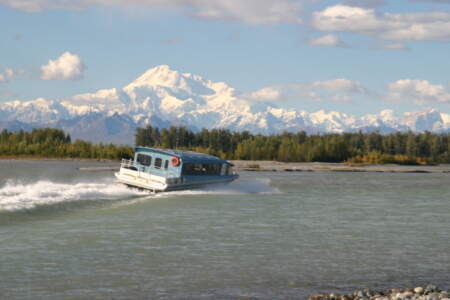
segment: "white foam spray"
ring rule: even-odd
[[[26,184],[10,180],[4,186],[0,188],[0,211],[13,211],[34,208],[38,206],[53,204],[64,202],[97,199],[119,199],[125,197],[129,197],[143,195],[148,195],[148,193],[128,188],[124,186],[111,181],[95,183],[88,182],[68,183],[60,183],[49,181],[39,181]]]
[[[39,206],[55,204],[67,202],[102,199],[107,200],[119,200],[125,198],[142,198],[141,200],[150,198],[156,198],[179,197],[185,195],[226,194],[273,194],[280,193],[278,189],[271,187],[269,179],[262,178],[260,179],[245,179],[236,181],[230,184],[209,186],[199,189],[169,192],[159,193],[154,195],[147,191],[142,191],[135,189],[131,189],[110,179],[97,182],[60,183],[47,180],[38,181],[33,183],[23,183],[11,180],[7,182],[4,186],[0,187],[0,211],[14,211],[35,208]],[[135,203],[135,201],[127,202],[128,204]]]

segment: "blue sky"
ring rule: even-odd
[[[442,0],[346,0],[339,1],[325,0],[249,0],[245,1],[229,0],[143,0],[121,1],[91,0],[0,0],[0,102],[15,100],[27,101],[40,97],[57,100],[106,88],[123,87],[151,67],[165,63],[175,70],[197,74],[213,81],[223,81],[256,101],[270,101],[281,107],[316,111],[320,109],[333,110],[358,115],[377,112],[387,108],[400,112],[421,110],[432,107],[450,114],[450,1]],[[59,64],[49,68],[49,60],[58,61],[68,51],[66,64],[72,64],[71,69],[63,74]]]

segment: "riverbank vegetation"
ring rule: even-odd
[[[30,132],[19,131],[15,132],[4,130],[0,133],[0,157],[9,158],[15,158],[19,157],[28,158],[38,157],[55,158],[69,158],[92,159],[110,159],[115,160],[132,157],[133,153],[133,149],[128,146],[119,146],[112,144],[95,144],[90,142],[79,140],[72,142],[70,135],[59,129],[46,128],[44,129],[34,129]]]
[[[233,132],[222,129],[204,129],[198,133],[181,126],[160,129],[149,126],[136,129],[135,139],[136,145],[176,149],[187,149],[219,156],[225,159],[234,160],[272,160],[284,162],[339,162],[381,164],[392,163],[410,165],[419,165],[445,163],[450,163],[450,134],[418,133],[394,133],[387,135],[382,135],[376,132],[370,133],[318,134],[309,135],[304,132],[292,133],[286,133],[275,135],[256,135],[249,132]],[[19,131],[15,132],[4,130],[0,133],[0,157],[38,157],[61,158],[103,159],[113,159],[128,158],[133,155],[133,147],[110,144],[97,144],[80,140],[72,141],[71,137],[63,131],[58,129],[48,128],[44,129],[35,129],[30,132]]]
[[[309,135],[304,132],[292,133],[286,133],[275,135],[255,135],[248,132],[233,132],[222,129],[204,129],[199,132],[194,132],[182,127],[172,127],[168,129],[161,129],[150,127],[137,129],[136,134],[136,144],[144,146],[170,148],[189,149],[222,157],[226,159],[239,160],[273,160],[285,162],[342,162],[380,164],[393,163],[411,165],[445,163],[450,163],[450,134],[418,133],[394,133],[387,135],[382,135],[378,132],[368,133],[318,134]]]

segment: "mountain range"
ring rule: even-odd
[[[79,138],[96,142],[109,142],[133,145],[135,128],[145,126],[168,127],[172,125],[183,125],[195,131],[205,128],[225,128],[235,131],[247,130],[253,133],[271,134],[285,131],[292,132],[303,130],[309,133],[319,133],[332,132],[336,133],[361,131],[365,132],[378,131],[385,134],[398,131],[415,131],[450,132],[450,115],[431,109],[418,112],[408,112],[398,117],[392,110],[384,110],[377,114],[370,114],[360,117],[356,117],[335,111],[327,112],[323,110],[312,113],[301,110],[279,108],[269,103],[248,100],[233,88],[222,82],[213,82],[196,75],[177,72],[164,64],[150,69],[125,87],[99,90],[95,93],[81,94],[59,101],[40,98],[30,101],[15,101],[0,103],[0,129],[15,130],[48,127],[60,128],[71,134],[73,139]]]

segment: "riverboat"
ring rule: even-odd
[[[233,165],[229,162],[214,156],[190,151],[184,151],[168,149],[159,149],[144,147],[136,147],[134,158],[130,160],[122,159],[119,172],[115,173],[117,181],[131,187],[150,190],[156,192],[190,189],[212,184],[228,183],[240,177],[233,169]]]

